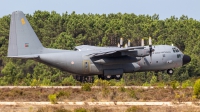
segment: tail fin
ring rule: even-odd
[[[42,45],[34,31],[30,25],[30,24],[26,18],[23,12],[21,11],[14,11],[11,16],[10,29],[9,38],[8,53],[8,57],[16,57],[22,55],[28,55],[39,54],[41,53],[43,49],[43,45]]]

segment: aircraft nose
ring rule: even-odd
[[[183,65],[189,63],[191,61],[191,57],[187,55],[184,55],[183,58]]]

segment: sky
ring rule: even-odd
[[[165,20],[163,19],[169,18],[172,16],[178,17],[178,18],[184,15],[197,20],[200,21],[200,0],[0,0],[0,18],[6,15],[10,14],[14,11],[20,10],[24,12],[26,14],[32,14],[36,11],[38,10],[45,11],[50,11],[48,12],[55,11],[61,14],[67,12],[70,14],[73,10],[74,11],[78,14],[82,14],[83,13],[87,14],[90,13],[96,14],[100,14],[119,13],[117,12],[126,13],[133,13],[137,15],[145,14],[146,15],[151,15],[158,14],[160,19]]]

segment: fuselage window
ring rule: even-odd
[[[88,66],[88,63],[86,61],[85,63],[85,67],[87,70]]]

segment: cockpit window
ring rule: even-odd
[[[175,54],[175,48],[172,48],[172,49]]]
[[[178,48],[172,48],[173,52],[175,53],[176,52],[180,52]]]
[[[77,51],[81,51],[79,49],[75,48],[72,50]]]

